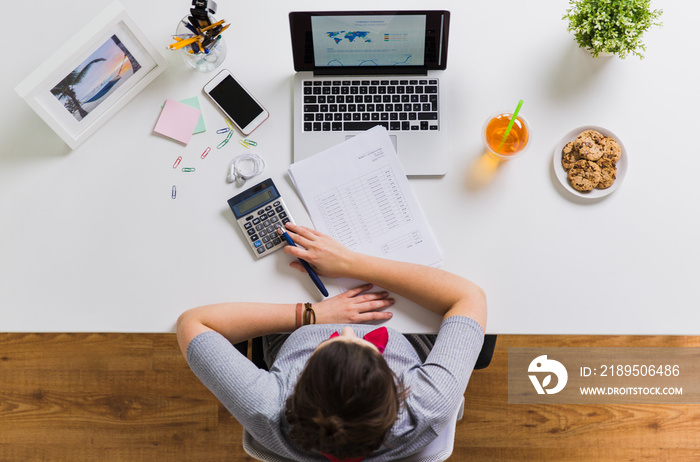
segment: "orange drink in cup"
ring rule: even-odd
[[[484,143],[489,153],[499,159],[504,160],[512,159],[524,153],[529,145],[530,139],[530,127],[527,121],[521,115],[516,115],[515,119],[512,124],[510,123],[513,118],[513,114],[506,112],[499,112],[488,118],[484,125],[482,132]]]

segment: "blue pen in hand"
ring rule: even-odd
[[[321,293],[326,297],[328,297],[329,293],[316,273],[306,261],[300,258],[298,259],[314,283]],[[280,227],[279,229],[282,235],[289,245],[296,246],[284,227]]]

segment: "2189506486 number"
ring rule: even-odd
[[[601,365],[601,371],[600,376],[635,376],[647,376],[651,377],[655,376],[670,377],[676,377],[680,375],[680,365]]]

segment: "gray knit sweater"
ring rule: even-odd
[[[284,417],[284,405],[308,359],[318,344],[336,331],[340,332],[345,325],[307,325],[294,331],[281,348],[269,372],[259,369],[240,353],[222,336],[215,332],[206,332],[193,339],[188,348],[187,357],[191,369],[253,437],[267,449],[282,456],[301,461],[326,460],[321,454],[308,454],[287,437],[289,426]],[[403,334],[388,328],[389,338],[384,355],[390,367],[409,389],[410,393],[396,421],[382,447],[366,458],[366,462],[385,461],[407,456],[419,451],[433,440],[447,424],[449,417],[461,400],[483,342],[483,333],[477,322],[467,317],[453,316],[442,322],[434,347],[424,364]],[[352,325],[356,335],[362,336],[377,327],[372,325]]]

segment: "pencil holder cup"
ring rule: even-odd
[[[225,60],[227,52],[226,44],[223,37],[219,36],[217,40],[203,51],[194,51],[199,47],[184,46],[179,51],[185,63],[194,69],[201,72],[208,72],[213,70],[220,66]],[[185,37],[193,34],[187,15],[178,24],[175,34],[181,37]],[[211,23],[217,22],[210,14],[209,18]]]

